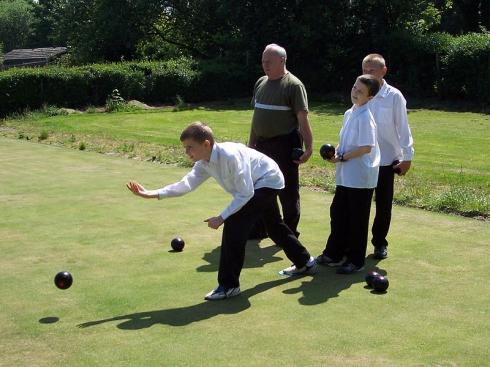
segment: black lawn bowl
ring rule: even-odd
[[[182,238],[178,237],[172,239],[171,244],[172,249],[175,251],[179,252],[183,251],[184,245],[185,247],[185,242]]]
[[[400,175],[401,173],[401,169],[398,167],[395,168],[395,166],[399,164],[400,162],[399,160],[395,160],[392,164],[393,170],[397,175]]]
[[[372,288],[373,286],[373,282],[376,277],[380,276],[382,275],[375,271],[369,271],[365,277],[365,281],[366,281],[368,287]]]
[[[292,151],[291,155],[291,159],[294,161],[296,161],[300,159],[300,158],[304,153],[304,151],[300,148],[294,148]]]
[[[321,157],[325,160],[331,159],[335,154],[335,147],[330,144],[323,144],[320,149],[320,153]]]
[[[374,291],[379,292],[381,293],[386,291],[387,290],[389,286],[389,282],[387,277],[383,276],[379,275],[381,276],[376,277],[373,279],[372,284]]]
[[[73,282],[73,278],[71,274],[69,272],[65,271],[60,271],[62,272],[57,273],[54,279],[54,282],[57,288],[64,290],[70,288]]]

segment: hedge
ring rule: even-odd
[[[396,33],[388,36],[386,40],[390,51],[388,55],[389,79],[405,93],[411,95],[424,97],[435,96],[448,100],[457,100],[476,101],[488,106],[490,99],[490,33],[474,33],[458,36],[453,36],[446,33],[439,33],[419,35],[404,33]]]
[[[250,96],[255,80],[261,74],[260,65],[254,65],[246,68],[241,64],[228,63],[221,60],[196,61],[187,57],[159,62],[125,62],[109,64],[97,64],[78,67],[51,66],[39,68],[13,68],[0,72],[0,117],[27,109],[36,109],[44,105],[78,108],[90,105],[103,105],[108,95],[117,88],[124,99],[136,99],[149,103],[163,103],[174,102],[177,95],[189,102],[208,101]],[[383,42],[384,55],[388,62],[390,82],[401,89],[407,96],[432,97],[436,96],[445,99],[459,99],[478,102],[487,107],[490,100],[490,33],[474,33],[458,36],[440,33],[426,35],[401,33],[389,34]],[[353,71],[348,67],[343,70],[316,69],[314,73],[297,74],[303,81],[311,93],[325,93],[328,85],[317,81],[327,80],[334,86],[352,75],[357,75],[358,70]],[[332,60],[323,60],[325,65],[330,65]],[[332,83],[333,73],[337,79]]]
[[[456,98],[473,99],[481,102],[487,105],[490,101],[490,33],[474,33],[455,37],[442,58],[442,72],[440,94],[447,98]]]
[[[250,94],[256,74],[240,71],[241,67],[237,65],[206,61],[198,62],[187,57],[163,62],[133,62],[89,65],[80,67],[63,67],[51,66],[40,68],[13,68],[0,72],[0,116],[28,109],[37,109],[45,104],[61,107],[81,108],[91,105],[103,105],[108,95],[117,88],[124,99],[136,99],[150,103],[166,103],[175,101],[177,95],[189,102],[230,98]]]

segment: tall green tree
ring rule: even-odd
[[[33,15],[33,6],[32,1],[24,0],[2,0],[0,3],[0,43],[3,43],[5,51],[7,52],[15,48],[23,48],[28,46],[29,38],[32,31]]]
[[[106,61],[130,60],[135,57],[137,46],[141,40],[150,35],[150,29],[159,17],[162,11],[162,1],[124,0],[116,1],[106,0],[66,0],[62,10],[63,17],[59,25],[61,32],[67,36],[67,43],[72,46],[75,56],[82,62]]]
[[[33,45],[37,47],[56,46],[65,46],[67,43],[67,35],[62,27],[64,14],[64,10],[67,4],[67,0],[39,0],[33,4],[33,11],[34,19],[32,27],[33,28],[30,40]]]
[[[442,30],[455,34],[464,34],[470,32],[479,32],[483,29],[490,30],[490,1],[486,0],[453,0],[453,6],[447,10],[443,16],[442,25]]]

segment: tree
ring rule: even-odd
[[[31,44],[37,47],[43,47],[50,46],[54,47],[59,46],[65,46],[67,43],[67,35],[61,26],[63,23],[64,10],[68,0],[39,0],[33,4],[33,10],[34,20],[32,26]]]
[[[163,1],[121,0],[116,2],[109,0],[63,0],[64,3],[60,12],[62,16],[57,24],[58,34],[64,34],[68,45],[72,46],[75,58],[82,62],[131,60],[135,57],[138,44],[150,33],[150,29],[161,14]]]
[[[29,37],[32,31],[33,13],[32,11],[33,7],[32,2],[27,0],[4,0],[0,2],[0,43],[3,43],[5,51],[9,51],[15,48],[22,48],[28,46]]]
[[[455,34],[462,34],[470,32],[479,32],[483,29],[490,30],[490,1],[486,0],[453,0],[453,6],[444,13],[442,23],[442,30]]]

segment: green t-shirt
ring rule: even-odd
[[[252,121],[252,128],[256,136],[262,138],[269,138],[290,133],[298,127],[297,113],[302,110],[308,111],[307,93],[303,84],[299,79],[289,72],[282,77],[276,80],[269,80],[267,76],[261,77],[256,83],[254,89],[254,94],[252,102],[254,109]]]

